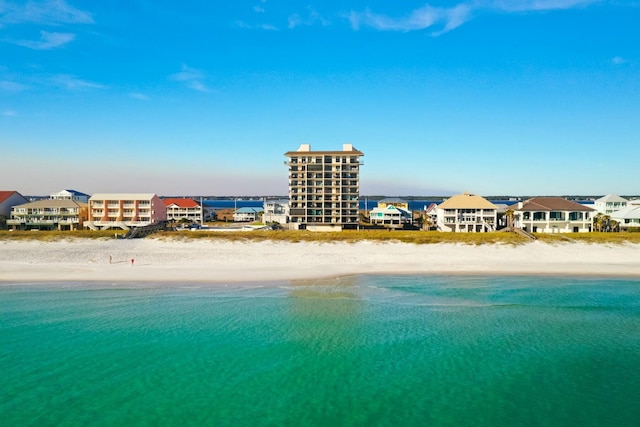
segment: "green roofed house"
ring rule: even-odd
[[[377,225],[381,225],[388,228],[402,228],[405,224],[409,225],[412,224],[413,220],[412,212],[408,210],[408,202],[401,199],[393,199],[387,198],[379,201],[377,207],[372,209],[369,213],[369,219],[371,224]]]

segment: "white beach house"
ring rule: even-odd
[[[437,230],[447,232],[482,232],[495,231],[497,220],[497,206],[485,199],[484,197],[466,192],[461,194],[453,196],[443,202],[436,207],[437,217]]]
[[[610,194],[595,200],[594,203],[594,207],[597,212],[605,215],[609,215],[615,212],[627,207],[628,200],[616,195]]]
[[[592,228],[592,221],[595,211],[593,208],[559,197],[536,197],[519,203],[515,212],[515,226],[523,229],[524,231],[536,233],[556,233],[589,232]]]

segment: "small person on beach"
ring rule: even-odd
[[[134,264],[134,260],[132,257],[131,262],[132,267]]]
[[[112,255],[109,255],[109,263],[112,264]]]

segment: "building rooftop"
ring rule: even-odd
[[[438,204],[438,209],[497,209],[496,205],[488,201],[488,200],[481,196],[466,192],[461,194],[455,195],[446,200],[439,205]]]
[[[559,197],[535,197],[524,202],[521,208],[515,209],[518,211],[589,211],[594,211],[594,209],[590,207]]]

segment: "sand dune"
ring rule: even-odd
[[[517,246],[496,244],[475,246],[458,244],[442,244],[420,245],[401,243],[378,243],[365,241],[356,243],[296,243],[274,242],[171,241],[149,238],[132,240],[75,240],[51,242],[21,241],[0,241],[0,282],[85,282],[89,281],[174,282],[198,281],[215,283],[267,281],[316,278],[356,274],[414,273],[419,274],[557,274],[623,276],[640,276],[640,244],[617,245],[568,243],[554,245],[538,242],[533,242]]]

